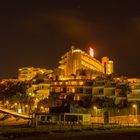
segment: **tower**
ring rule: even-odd
[[[109,60],[109,58],[107,57],[103,57],[102,60],[102,64],[104,68],[104,73],[107,74],[112,74],[113,72],[113,61]]]

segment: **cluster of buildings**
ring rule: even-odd
[[[94,98],[100,98],[107,97],[112,99],[117,103],[122,102],[127,99],[128,102],[134,102],[132,103],[139,102],[140,100],[140,79],[138,78],[134,78],[118,77],[114,76],[114,64],[112,60],[111,61],[108,57],[104,57],[100,60],[102,61],[97,60],[94,56],[94,52],[93,48],[90,47],[87,52],[83,51],[80,49],[76,49],[72,46],[69,51],[64,54],[60,59],[58,68],[57,68],[53,70],[31,67],[24,67],[19,69],[18,72],[18,79],[15,80],[18,81],[32,81],[32,86],[28,89],[27,93],[31,95],[36,97],[36,106],[40,99],[45,99],[46,97],[47,99],[50,94],[55,93],[60,95],[60,99],[66,99],[66,98],[69,94],[73,94],[74,96],[74,100],[78,101],[82,99],[84,98],[82,97],[91,97],[91,100],[94,100]],[[131,88],[131,92],[126,96],[125,94],[122,94],[122,89],[123,85],[127,85]]]
[[[83,51],[80,49],[75,49],[73,45],[69,51],[64,54],[60,59],[58,68],[54,69],[54,70],[31,67],[25,67],[18,69],[18,79],[15,80],[18,81],[32,81],[32,85],[28,90],[28,94],[32,94],[36,93],[36,96],[46,98],[53,92],[61,94],[61,98],[65,98],[69,94],[74,94],[74,98],[75,100],[79,100],[84,96],[91,96],[92,94],[92,98],[99,97],[99,98],[104,97],[114,98],[117,100],[123,100],[124,98],[123,96],[119,97],[117,92],[120,90],[116,89],[116,85],[120,85],[127,84],[131,87],[132,91],[127,97],[128,97],[128,101],[139,101],[140,99],[140,80],[139,78],[111,77],[111,75],[113,75],[114,70],[114,66],[113,61],[106,57],[101,58],[101,61],[97,60],[94,56],[94,52],[93,48],[89,47],[88,51]],[[37,81],[37,78],[39,82],[35,82],[33,81]],[[5,79],[8,80],[12,80],[10,79]]]
[[[23,81],[34,80],[38,78],[43,78],[43,82],[39,83],[34,83],[32,86],[28,91],[30,94],[34,94],[34,91],[36,91],[37,95],[44,96],[44,98],[46,98],[53,92],[61,94],[61,98],[65,98],[69,94],[74,94],[74,98],[75,100],[79,100],[84,96],[91,96],[92,94],[92,98],[99,97],[99,98],[106,97],[113,98],[117,101],[118,100],[122,100],[126,99],[121,95],[121,96],[117,93],[121,91],[115,87],[118,85],[122,85],[126,84],[130,86],[132,90],[132,91],[127,97],[129,102],[130,101],[136,101],[140,100],[140,79],[136,78],[116,77],[110,77],[112,76],[114,71],[113,67],[113,61],[111,60],[107,57],[102,57],[101,61],[97,60],[94,56],[94,52],[93,48],[89,48],[87,52],[83,51],[79,49],[75,49],[73,45],[70,50],[64,54],[59,62],[59,65],[57,69],[51,70],[44,69],[31,67],[24,67],[19,69],[18,72],[18,80]],[[40,76],[43,75],[42,77]]]
[[[52,76],[54,80],[54,74],[59,80],[68,79],[72,79],[74,75],[77,76],[78,79],[83,78],[79,76],[81,75],[79,74],[86,70],[86,72],[90,77],[87,78],[94,79],[102,74],[108,74],[108,75],[113,73],[113,61],[109,60],[109,58],[107,57],[103,57],[101,61],[101,62],[94,57],[93,54],[93,49],[91,48],[89,48],[89,53],[86,53],[86,52],[79,49],[74,49],[74,46],[72,46],[70,50],[62,56],[60,62],[59,60],[59,65],[57,69],[53,70],[55,71],[45,69],[30,67],[24,67],[19,69],[18,72],[18,79],[23,81],[27,80],[31,80],[33,78],[38,74],[49,74],[53,73]]]
[[[33,80],[42,75],[43,75],[44,82],[42,83],[32,85],[32,89],[31,87],[28,92],[33,93],[31,92],[37,91],[38,94],[42,95],[42,94],[46,97],[48,96],[50,92],[62,93],[62,96],[66,97],[67,93],[74,93],[75,95],[75,99],[80,99],[80,96],[77,95],[82,94],[82,95],[87,94],[92,94],[93,83],[95,83],[94,80],[98,77],[106,75],[109,75],[113,73],[113,61],[109,60],[109,58],[107,57],[103,57],[101,61],[97,60],[94,56],[94,52],[93,48],[89,48],[88,52],[83,51],[79,49],[75,49],[73,45],[70,50],[64,54],[59,62],[59,65],[57,69],[51,70],[44,69],[31,67],[24,67],[19,69],[18,72],[18,80],[23,81]]]

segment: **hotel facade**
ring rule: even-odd
[[[30,80],[36,76],[38,74],[48,74],[54,72],[52,70],[42,69],[42,68],[28,67],[23,67],[19,69],[18,70],[18,80],[22,81],[26,81]]]
[[[75,49],[74,46],[72,46],[70,51],[69,51],[62,56],[60,61],[59,62],[59,68],[64,71],[64,76],[67,77],[71,76],[72,75],[76,75],[77,70],[91,70],[105,74],[112,74],[113,72],[113,61],[110,61],[109,58],[105,57],[102,58],[102,62],[101,62],[94,57],[94,50],[91,48],[89,48],[89,53],[86,52],[79,49]]]

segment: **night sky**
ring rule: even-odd
[[[131,77],[140,77],[140,0],[35,0],[31,1],[21,0],[16,1],[12,0],[7,1],[5,0],[5,3],[0,2],[0,78],[9,78],[17,75],[17,68],[25,66],[31,66],[52,69],[57,67],[61,56],[67,51],[69,50],[71,45],[75,45],[75,47],[83,50],[87,50],[88,45],[91,44],[93,45],[95,52],[95,57],[100,60],[102,56],[107,56],[114,61],[115,72],[121,74]]]

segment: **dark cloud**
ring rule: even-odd
[[[89,23],[89,22],[82,19],[82,18],[75,16],[77,15],[72,16],[69,12],[69,14],[65,14],[68,12],[64,11],[61,11],[61,14],[60,12],[52,13],[49,15],[48,20],[55,29],[68,38],[72,38],[71,39],[80,41],[84,39],[86,39],[90,37],[92,33],[91,27],[92,27],[91,23]],[[72,14],[74,13],[73,11]]]

